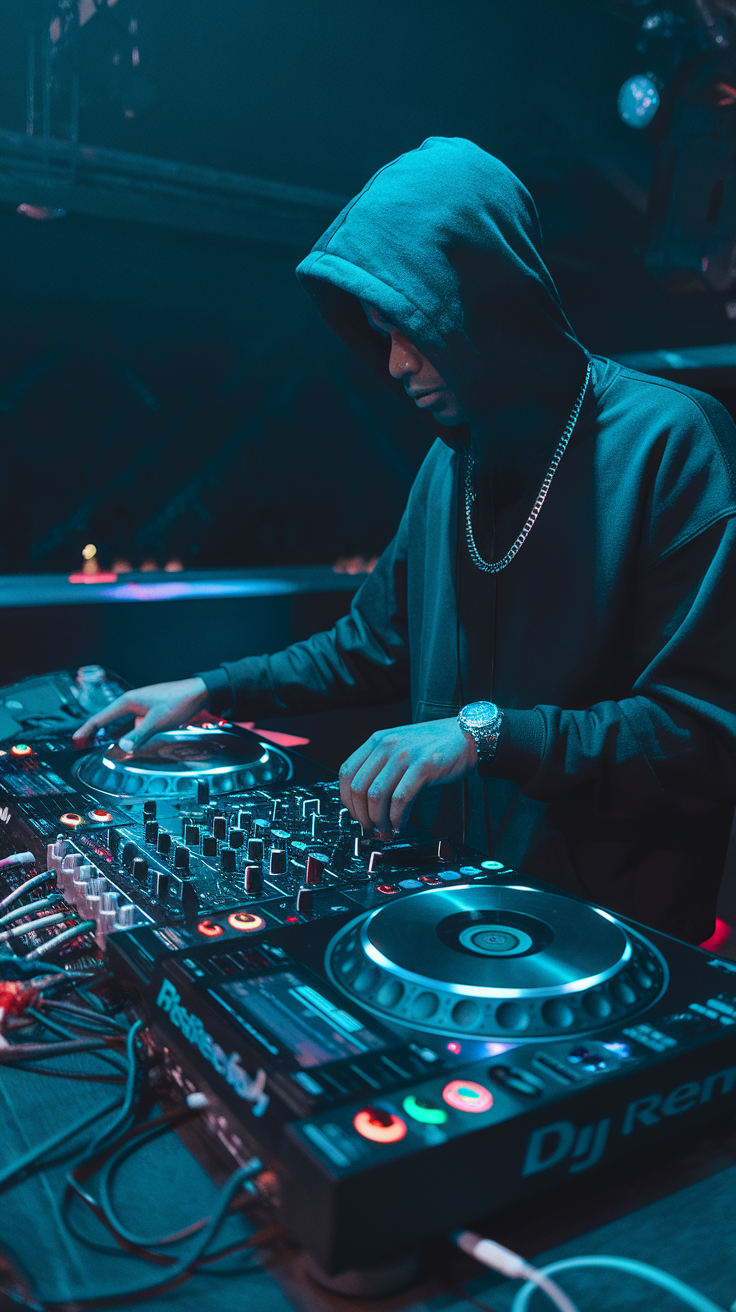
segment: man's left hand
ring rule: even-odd
[[[366,830],[375,829],[381,839],[388,841],[404,824],[409,810],[422,788],[459,781],[477,767],[477,752],[474,741],[460,729],[455,717],[424,722],[376,732],[340,768],[340,789],[342,802]]]

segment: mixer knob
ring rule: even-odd
[[[237,868],[237,853],[235,849],[228,847],[222,847],[220,854],[221,869],[224,873],[235,873]]]
[[[120,863],[130,869],[133,861],[139,854],[137,846],[134,842],[126,842],[122,850],[120,857]]]
[[[216,815],[213,819],[212,831],[214,837],[220,841],[226,840],[227,836],[227,817],[223,815]]]
[[[197,789],[196,794],[198,805],[206,805],[210,799],[210,785],[208,779],[201,779],[197,781]]]
[[[189,863],[190,855],[189,850],[186,846],[177,845],[174,851],[174,870],[188,871],[189,867]]]
[[[243,847],[245,839],[245,834],[239,827],[233,827],[230,829],[229,840],[230,846],[235,849]]]
[[[259,895],[263,890],[262,876],[260,867],[254,865],[250,865],[245,868],[244,877],[244,882],[245,892],[252,895]]]
[[[155,800],[145,800],[143,807],[143,811],[144,817],[148,820],[155,820],[157,813],[157,804]]]
[[[139,856],[132,861],[132,876],[137,883],[142,884],[146,882],[148,875],[148,862],[143,858]]]
[[[255,838],[265,840],[271,828],[270,820],[258,818],[253,821],[253,835]]]
[[[182,907],[186,924],[189,929],[195,928],[199,913],[198,896],[195,883],[192,878],[186,878],[182,884]]]
[[[147,844],[155,845],[157,841],[159,830],[159,826],[157,820],[147,820],[145,827],[145,840]]]
[[[212,835],[205,835],[202,839],[201,849],[203,857],[216,857],[218,850],[218,840]]]
[[[275,847],[287,850],[289,842],[292,836],[290,832],[280,829],[272,829],[271,834],[272,841]]]
[[[321,853],[308,855],[306,869],[306,885],[321,884],[325,865],[328,863],[328,857],[324,854]]]
[[[313,839],[321,837],[325,835],[329,827],[329,818],[313,812],[311,819],[311,835]]]
[[[187,824],[184,829],[184,840],[187,847],[195,847],[199,846],[200,838],[200,829],[198,825],[194,824]]]
[[[249,838],[247,849],[247,857],[249,863],[260,863],[264,857],[264,842],[262,837]]]
[[[352,822],[352,818],[350,812],[346,807],[342,807],[339,812],[338,820],[338,824],[341,829],[349,829]]]
[[[156,895],[159,900],[163,900],[168,897],[170,882],[170,875],[165,872],[158,872],[156,879]]]
[[[238,813],[238,817],[237,826],[249,837],[252,831],[253,819],[252,813],[246,810],[240,810]]]
[[[310,914],[313,909],[313,892],[312,888],[306,887],[301,887],[298,892],[296,902],[296,907],[297,911],[303,914]]]
[[[285,849],[276,848],[272,848],[270,854],[269,873],[272,875],[279,875],[287,873],[287,855]]]
[[[330,856],[328,864],[331,870],[338,874],[344,871],[347,861],[347,855],[341,846],[337,845],[333,850]]]

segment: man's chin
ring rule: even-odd
[[[438,406],[438,409],[432,411],[433,418],[440,424],[447,427],[452,427],[460,425],[466,422],[464,414],[455,412],[448,413],[444,412],[442,408]]]

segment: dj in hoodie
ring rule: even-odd
[[[397,391],[421,409],[438,434],[415,480],[398,532],[336,627],[276,654],[227,663],[192,680],[135,691],[83,726],[77,741],[124,709],[145,717],[121,745],[131,748],[204,706],[239,720],[412,699],[413,725],[376,733],[342,766],[340,790],[353,815],[385,835],[411,820],[465,840],[526,873],[697,943],[710,935],[736,795],[736,429],[724,409],[711,397],[589,355],[571,330],[545,263],[537,214],[529,194],[504,165],[467,140],[432,138],[379,171],[340,214],[296,272],[328,325]],[[504,713],[491,773],[479,777],[475,742],[457,724],[460,708],[479,699],[493,702]],[[524,532],[569,429],[573,429],[536,518]]]

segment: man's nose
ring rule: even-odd
[[[421,360],[419,354],[410,342],[400,334],[392,335],[389,363],[389,372],[394,379],[401,379],[408,373],[413,374],[418,372],[421,367]]]

